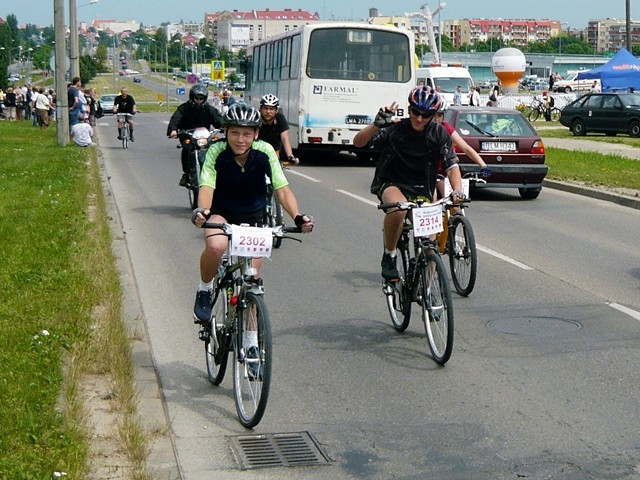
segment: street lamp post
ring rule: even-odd
[[[442,56],[442,35],[441,10],[446,7],[446,2],[441,2],[436,10],[438,14],[438,49],[440,57]]]
[[[561,72],[562,58],[562,25],[567,25],[568,27],[569,23],[567,22],[561,22],[560,24],[559,43],[559,69]]]

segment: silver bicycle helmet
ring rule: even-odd
[[[223,124],[225,127],[234,126],[252,127],[256,129],[260,127],[262,122],[260,113],[255,107],[242,103],[237,103],[230,106],[223,117]]]
[[[269,106],[278,107],[279,105],[279,101],[278,97],[272,94],[266,94],[261,98],[260,103],[261,106]]]
[[[440,106],[443,97],[435,90],[428,86],[417,86],[410,93],[408,99],[410,106],[414,107],[422,111],[435,113],[435,112],[439,111]]]

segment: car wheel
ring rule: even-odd
[[[630,122],[628,130],[630,136],[636,138],[640,137],[640,122],[636,120],[634,120]]]
[[[572,90],[571,87],[568,86],[564,88],[564,93],[571,93]]]
[[[586,127],[584,121],[580,119],[577,119],[572,122],[571,130],[574,136],[582,136],[586,135]]]
[[[541,192],[541,188],[539,187],[537,188],[519,188],[519,193],[522,199],[527,200],[532,200],[537,198]]]

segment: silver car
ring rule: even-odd
[[[103,110],[104,114],[113,114],[114,103],[115,97],[116,99],[117,94],[102,94],[99,100]]]

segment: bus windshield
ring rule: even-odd
[[[402,34],[384,31],[377,31],[368,29],[348,28],[336,29],[315,29],[311,34],[307,62],[305,70],[309,77],[319,79],[355,80],[404,83],[411,79],[412,72],[411,67],[412,56],[408,38]]]

